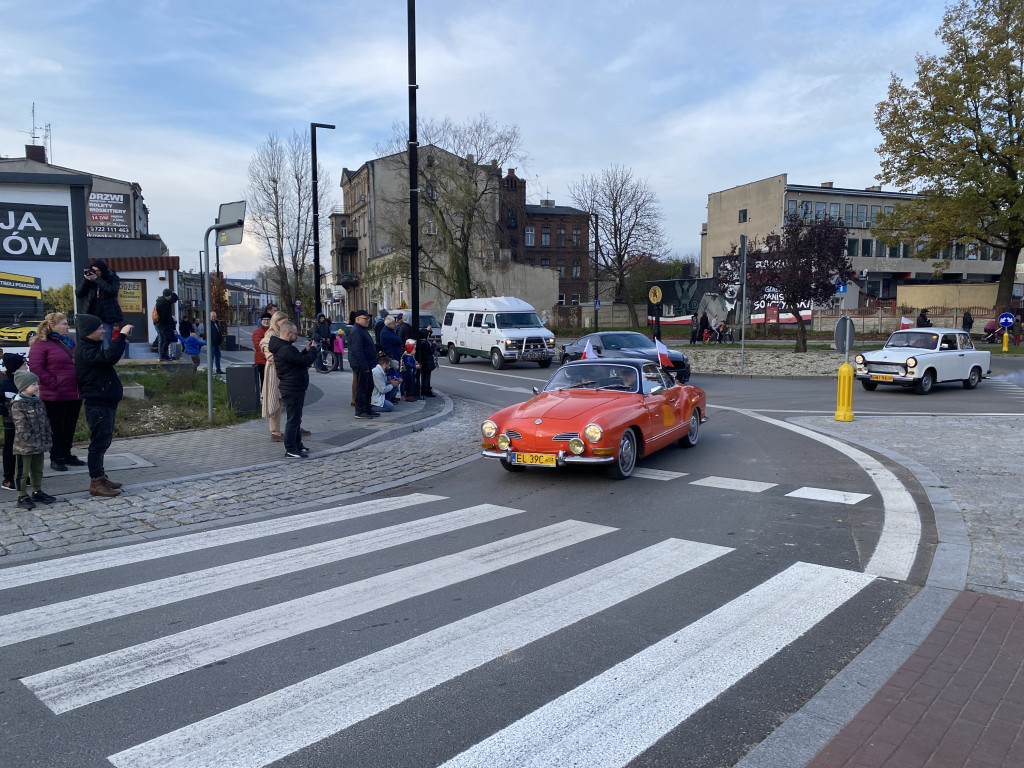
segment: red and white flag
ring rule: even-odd
[[[593,349],[590,341],[588,340],[587,344],[584,350],[580,359],[584,360],[589,359],[595,359],[597,356]]]
[[[672,363],[669,357],[667,348],[659,339],[655,339],[657,349],[659,357],[660,364],[664,367],[668,368],[672,367]]]
[[[909,329],[912,325],[912,320],[906,317],[901,317],[901,321],[900,328],[901,330],[905,329]]]

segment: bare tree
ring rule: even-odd
[[[613,165],[599,174],[585,177],[569,186],[569,194],[575,206],[588,212],[596,226],[595,246],[599,268],[599,279],[614,283],[614,302],[627,302],[632,326],[638,327],[639,323],[634,304],[629,300],[628,279],[632,270],[652,259],[657,260],[667,255],[667,243],[662,227],[662,210],[656,195],[646,180],[635,178],[631,169]]]
[[[421,145],[418,155],[418,170],[420,245],[419,279],[451,298],[467,298],[488,287],[474,279],[470,266],[475,255],[496,255],[498,247],[499,204],[502,166],[525,159],[519,129],[516,125],[499,126],[485,114],[464,122],[425,120],[416,129]],[[374,264],[368,271],[373,279],[383,284],[394,278],[408,276],[410,269],[410,242],[408,186],[386,198],[378,219],[382,239],[393,255]],[[408,179],[407,124],[395,124],[391,141],[377,150]]]
[[[287,310],[299,298],[306,314],[311,314],[315,305],[313,293],[319,281],[312,273],[312,249],[313,237],[311,160],[309,133],[293,131],[289,140],[284,142],[274,133],[270,134],[251,159],[248,170],[248,185],[246,191],[248,230],[259,242],[266,261],[274,276],[281,306]],[[327,170],[318,164],[319,210],[329,210],[331,182]],[[323,237],[329,226],[326,217],[322,217]]]

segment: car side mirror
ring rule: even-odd
[[[593,346],[592,348],[594,352],[600,353],[602,350],[603,349],[599,346]]]

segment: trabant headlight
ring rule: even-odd
[[[913,357],[909,357],[906,362],[906,366],[909,368],[913,368],[916,367],[918,361]]]
[[[499,449],[502,450],[508,450],[510,443],[510,439],[506,434],[502,433],[503,434],[498,435],[496,442]]]
[[[861,354],[857,354],[854,359],[855,363],[858,365],[863,365],[865,361],[865,357]]]
[[[575,455],[579,455],[583,453],[585,445],[582,439],[577,437],[570,439],[568,444],[569,450]]]
[[[583,433],[587,440],[592,443],[597,443],[603,438],[603,430],[599,425],[592,423],[586,426]]]
[[[482,433],[484,437],[490,439],[494,438],[498,431],[497,425],[492,420],[486,420],[482,425]]]

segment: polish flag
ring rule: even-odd
[[[667,347],[661,343],[660,339],[655,339],[657,349],[659,357],[660,364],[664,367],[668,368],[672,367],[672,363],[669,357]]]
[[[590,341],[588,340],[587,344],[584,350],[580,359],[584,360],[589,359],[595,359],[597,356],[593,349]]]
[[[901,330],[908,329],[912,326],[912,320],[906,317],[901,317],[901,321],[900,328]]]

